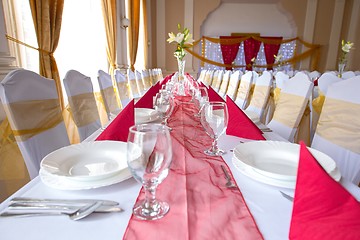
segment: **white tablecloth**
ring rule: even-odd
[[[53,240],[76,239],[97,240],[101,239],[108,240],[121,240],[132,212],[132,207],[138,195],[141,185],[132,178],[120,183],[109,186],[96,189],[75,191],[66,191],[53,189],[43,184],[38,176],[0,205],[0,211],[4,211],[7,206],[10,199],[15,196],[42,198],[62,198],[66,199],[87,198],[93,198],[113,200],[119,202],[121,207],[126,210],[121,213],[99,214],[94,214],[84,219],[77,221],[73,221],[65,216],[33,217],[25,218],[0,218],[0,240],[20,239],[35,240],[49,239]],[[288,238],[292,209],[292,202],[281,196],[279,190],[283,190],[289,193],[293,193],[288,189],[283,189],[265,184],[254,180],[246,176],[237,170],[232,163],[232,154],[229,150],[239,144],[239,139],[231,136],[224,136],[219,140],[219,145],[223,147],[228,152],[223,158],[229,166],[238,185],[250,210],[253,215],[258,226],[265,239],[270,239],[279,240]],[[356,186],[347,181],[341,180],[341,183],[360,201],[360,189]],[[265,137],[270,140],[283,140],[279,136],[273,133],[264,133]],[[184,232],[184,236],[169,236],[169,239],[185,239],[186,235]],[[87,140],[93,140],[98,133],[96,133]]]

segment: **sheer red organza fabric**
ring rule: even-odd
[[[244,52],[246,65],[246,70],[252,70],[252,64],[251,60],[254,58],[256,58],[260,48],[261,42],[252,38],[249,38],[244,41]]]
[[[224,177],[220,165],[227,165],[221,157],[210,157],[203,154],[204,149],[209,148],[212,141],[204,131],[199,120],[193,115],[199,110],[185,96],[182,103],[177,104],[169,121],[169,126],[173,129],[171,133],[174,154],[169,175],[158,188],[157,197],[168,202],[170,206],[170,211],[164,218],[154,221],[147,221],[139,220],[132,216],[123,239],[239,239],[263,239],[239,189],[230,189],[225,187]],[[145,198],[142,190],[139,195],[138,200]]]
[[[264,48],[265,56],[267,64],[274,64],[275,60],[274,55],[278,55],[279,47],[280,49],[280,44],[272,44],[264,43]],[[279,41],[283,39],[283,37],[261,37],[268,40],[279,40]],[[266,69],[271,70],[273,69],[273,67],[269,67]]]

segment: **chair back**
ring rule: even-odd
[[[135,77],[139,91],[140,91],[140,95],[143,96],[145,93],[147,89],[146,90],[145,85],[142,78],[142,74],[139,71],[135,70]]]
[[[360,88],[360,76],[356,76],[356,77],[335,83],[329,86],[326,93],[326,96],[312,143],[312,147],[325,153],[334,159],[343,177],[357,185],[359,184],[360,180],[360,96],[358,92]]]
[[[204,78],[204,81],[203,81],[206,86],[210,86],[212,85],[214,70],[206,70]]]
[[[266,71],[264,71],[261,76],[257,78],[254,89],[250,104],[246,109],[246,111],[251,111],[255,112],[258,116],[261,122],[265,123],[264,116],[265,118],[264,113],[267,106],[270,94],[272,82],[272,76],[270,72]]]
[[[31,71],[23,69],[16,69],[7,74],[4,79],[0,82],[0,99],[3,104],[5,112],[18,145],[24,160],[31,179],[37,176],[39,172],[41,160],[48,154],[53,151],[70,144],[63,118],[55,82],[54,80],[45,78]]]
[[[224,98],[226,95],[229,83],[231,72],[232,71],[228,70],[224,72],[220,86],[219,93],[220,96]]]
[[[68,98],[69,104],[71,111],[73,119],[78,129],[79,136],[81,141],[85,140],[88,137],[94,132],[101,127],[100,117],[99,115],[95,97],[94,94],[92,82],[90,77],[86,76],[79,72],[75,70],[69,70],[66,74],[63,81],[64,85]]]
[[[115,77],[119,96],[122,107],[123,108],[125,108],[127,104],[131,101],[132,97],[131,91],[126,75],[122,73],[121,72],[119,69],[116,69],[115,72]]]
[[[312,92],[313,84],[310,80],[307,74],[302,72],[298,72],[295,76],[291,78],[285,83],[280,92],[278,101],[275,106],[274,115],[268,125],[270,128],[286,139],[291,142],[295,142],[295,134],[297,133],[300,122],[301,121],[307,107]],[[303,131],[308,131],[308,135],[310,139],[310,126],[307,127],[309,128]]]
[[[242,109],[244,110],[246,107],[250,97],[251,89],[253,81],[253,71],[247,71],[246,73],[241,76],[241,80],[237,91],[235,103]]]
[[[345,71],[344,73],[343,71],[341,78],[343,79],[347,79],[352,78],[356,76],[354,72],[352,71]]]
[[[240,83],[241,75],[242,77],[242,72],[239,70],[232,72],[230,78],[228,88],[226,93],[231,99],[235,101],[237,92]]]
[[[146,70],[142,70],[141,73],[141,77],[143,80],[144,86],[147,91],[152,85],[152,82],[149,71],[148,69],[144,69]]]
[[[120,107],[119,107],[112,79],[110,75],[102,70],[98,70],[98,81],[102,98],[108,118],[109,119],[111,119],[111,115],[115,115],[119,113],[120,111]]]
[[[141,96],[141,92],[139,87],[137,81],[135,74],[131,69],[128,69],[127,72],[127,80],[129,84],[131,92],[131,97],[134,98],[140,98]]]
[[[213,89],[217,92],[219,91],[223,75],[224,71],[222,70],[215,70],[213,76],[211,85]]]

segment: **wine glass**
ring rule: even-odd
[[[228,112],[227,108],[226,103],[220,102],[207,102],[203,107],[201,111],[201,123],[206,132],[213,140],[212,147],[209,149],[204,151],[205,154],[212,156],[222,156],[226,152],[220,149],[219,149],[217,144],[219,136],[225,133],[228,121]]]
[[[167,126],[167,120],[171,115],[173,111],[174,107],[174,100],[171,94],[165,90],[160,90],[155,99],[154,107],[156,111],[160,114],[162,119],[162,123]]]
[[[198,95],[197,93],[196,98],[198,102],[199,112],[195,114],[196,117],[200,117],[201,115],[201,111],[205,103],[207,103],[209,101],[207,89],[206,87],[199,87],[198,91]]]
[[[145,192],[145,199],[136,204],[133,209],[133,214],[137,217],[143,220],[153,220],[161,218],[166,215],[170,208],[168,203],[156,199],[156,187],[168,176],[169,167],[172,160],[172,145],[168,127],[161,124],[141,124],[130,127],[127,144],[127,162],[130,170],[134,178],[143,185]]]

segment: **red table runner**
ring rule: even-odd
[[[247,239],[263,239],[245,202],[239,189],[230,189],[225,187],[225,178],[220,166],[226,164],[221,157],[212,157],[204,155],[203,150],[210,147],[212,141],[203,129],[199,120],[194,115],[198,110],[192,103],[178,103],[169,121],[169,126],[174,129],[171,133],[174,155],[168,177],[159,186],[157,192],[157,198],[168,202],[170,206],[170,211],[164,218],[153,221],[142,221],[132,215],[123,239]],[[142,190],[137,200],[145,198]]]

